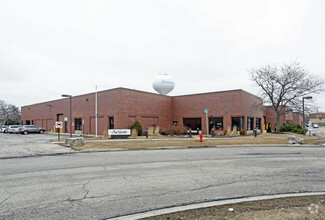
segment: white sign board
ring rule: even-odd
[[[64,117],[64,121],[68,121],[68,117]]]
[[[63,125],[62,121],[56,121],[55,123],[55,127],[58,128],[62,128],[62,123]]]
[[[108,129],[108,134],[109,136],[116,135],[131,135],[131,130],[129,129]]]

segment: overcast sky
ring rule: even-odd
[[[325,0],[319,0],[194,0],[142,0],[68,1],[0,0],[0,85],[1,91],[0,99],[15,105],[22,106],[61,98],[61,94],[77,95],[94,92],[97,84],[99,90],[123,87],[151,92],[155,92],[151,83],[159,73],[168,73],[175,81],[175,88],[169,96],[236,89],[242,89],[258,95],[259,88],[250,81],[248,70],[268,64],[282,64],[286,62],[298,61],[313,74],[325,77]],[[314,96],[320,111],[325,111],[325,94]]]

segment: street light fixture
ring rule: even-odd
[[[304,101],[305,99],[309,100],[307,99],[312,99],[312,96],[306,96],[308,97],[303,97],[302,102],[303,100],[303,135],[305,135],[305,122],[304,107]]]
[[[71,95],[63,94],[62,93],[62,97],[70,98],[70,137],[72,137],[72,96]]]

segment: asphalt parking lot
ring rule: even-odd
[[[325,126],[322,126],[318,128],[313,128],[312,127],[311,132],[312,136],[314,134],[322,138],[325,138]],[[308,135],[309,135],[309,131],[305,134]]]
[[[29,156],[44,155],[61,153],[65,153],[74,152],[71,148],[67,148],[56,144],[50,143],[50,140],[56,138],[56,136],[49,134],[30,134],[26,135],[14,134],[8,134],[0,133],[0,158],[19,157]]]

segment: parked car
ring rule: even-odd
[[[2,125],[0,129],[0,133],[4,133],[6,129],[8,126],[6,125]]]
[[[6,133],[8,133],[8,130],[10,125],[8,125],[4,130],[3,132]]]
[[[15,133],[19,133],[19,127],[21,127],[21,125],[11,125],[6,129],[6,133],[10,133],[11,134]]]
[[[313,128],[319,128],[319,125],[317,124],[313,124]]]
[[[19,133],[21,134],[25,134],[25,135],[29,133],[41,133],[41,134],[45,132],[45,129],[37,126],[31,125],[25,125],[19,128]]]

